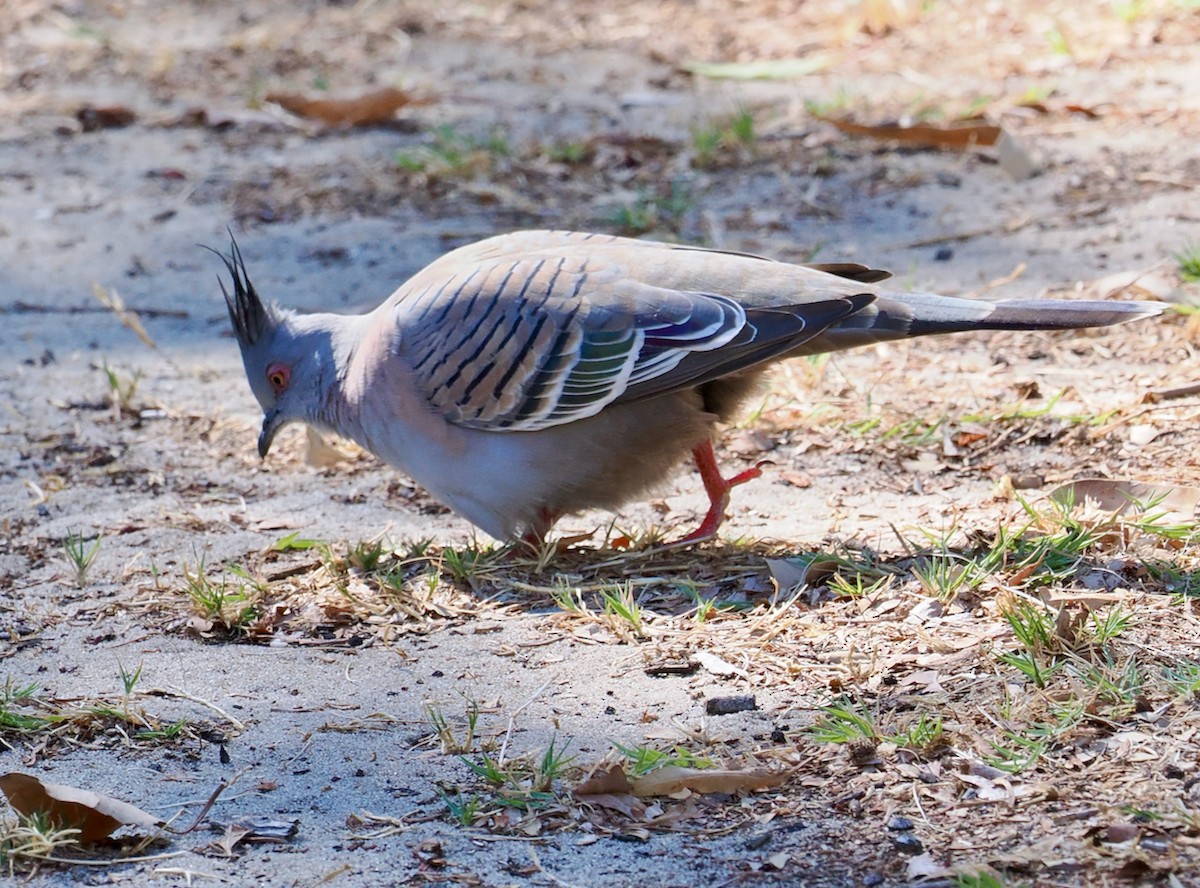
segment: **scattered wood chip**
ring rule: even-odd
[[[1143,396],[1143,403],[1156,403],[1162,401],[1188,397],[1194,395],[1200,394],[1200,383],[1196,383],[1183,386],[1166,389],[1161,389],[1148,392]]]
[[[122,826],[138,826],[148,828],[159,828],[165,825],[159,818],[125,802],[80,788],[44,782],[33,776],[18,772],[10,772],[0,777],[0,788],[15,811],[26,817],[41,815],[64,828],[79,829],[79,843],[90,844],[105,838]]]
[[[700,667],[700,663],[694,660],[684,660],[680,661],[666,661],[649,664],[642,669],[647,676],[657,677],[675,675],[685,676],[694,674]]]
[[[1130,427],[1128,433],[1128,441],[1131,446],[1138,447],[1144,446],[1154,440],[1162,431],[1155,426],[1150,424],[1137,424]]]
[[[739,712],[757,710],[757,703],[754,695],[735,695],[709,698],[706,702],[706,713],[710,715],[727,715]]]
[[[697,652],[693,658],[707,671],[717,676],[746,676],[746,671],[730,663],[718,656],[709,652]]]
[[[123,105],[101,106],[84,105],[76,113],[76,118],[81,125],[83,132],[91,132],[103,129],[123,128],[132,125],[137,119],[137,114],[131,109]]]

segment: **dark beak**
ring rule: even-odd
[[[270,410],[264,416],[263,423],[258,442],[258,450],[260,457],[265,459],[277,434],[286,423],[277,410]]]

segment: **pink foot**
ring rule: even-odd
[[[721,476],[710,441],[706,442],[693,449],[693,456],[710,500],[710,507],[700,526],[694,531],[676,542],[675,545],[705,541],[714,537],[723,521],[730,502],[732,488],[762,476],[762,462],[727,479]]]
[[[540,509],[538,517],[520,538],[521,546],[512,549],[509,556],[514,557],[523,550],[528,554],[539,555],[545,540],[545,536],[561,515],[544,507]]]

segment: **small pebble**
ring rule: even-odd
[[[895,847],[902,853],[913,855],[922,853],[925,849],[922,843],[914,834],[907,832],[902,832],[894,836],[892,840]]]
[[[710,715],[724,715],[757,709],[756,698],[752,695],[737,695],[725,697],[713,697],[706,701],[706,712]]]
[[[952,259],[954,255],[953,249],[947,246],[943,246],[938,248],[934,255],[934,261],[944,262]]]
[[[748,850],[757,850],[762,848],[769,843],[771,836],[771,831],[766,831],[750,837],[745,841],[745,848]]]
[[[884,880],[884,876],[881,873],[873,872],[863,876],[862,885],[866,888],[871,888],[883,884]]]
[[[897,815],[892,815],[889,819],[886,825],[887,829],[895,831],[909,831],[913,829],[914,825],[910,819]]]

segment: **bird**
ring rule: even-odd
[[[726,515],[732,489],[761,475],[761,465],[725,478],[712,450],[714,434],[758,388],[768,367],[781,360],[920,336],[978,330],[1049,330],[1108,326],[1160,314],[1161,305],[1149,302],[1024,299],[993,301],[908,292],[885,287],[890,273],[855,263],[795,264],[746,253],[585,232],[529,230],[502,234],[452,250],[413,275],[376,308],[363,314],[300,313],[260,299],[232,231],[230,253],[219,253],[232,284],[218,276],[251,390],[264,412],[257,452],[265,459],[281,427],[299,422],[353,441],[425,488],[433,497],[495,539],[539,546],[558,518],[591,509],[615,510],[661,484],[690,456],[698,469],[710,506],[698,528],[677,542],[692,543],[713,539]]]

